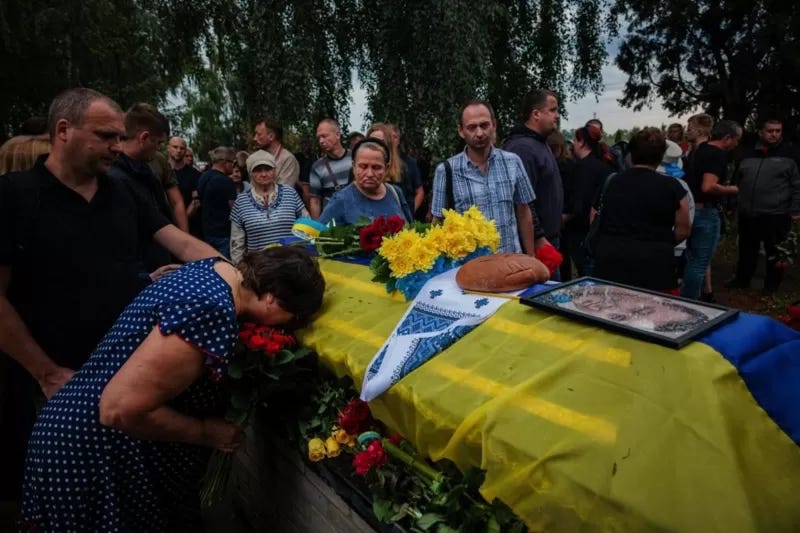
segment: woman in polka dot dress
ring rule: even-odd
[[[200,481],[212,449],[234,452],[242,438],[237,428],[221,419],[228,402],[219,383],[238,332],[237,317],[245,317],[257,323],[274,326],[308,319],[321,305],[324,281],[315,260],[299,249],[272,248],[247,254],[236,268],[216,257],[188,264],[145,289],[125,310],[74,378],[45,405],[31,436],[26,464],[21,526],[24,531],[50,532],[127,531],[133,532],[200,531],[199,494]]]

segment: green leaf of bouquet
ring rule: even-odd
[[[462,531],[460,528],[456,529],[451,527],[445,523],[439,523],[436,529],[436,533],[458,533]]]
[[[498,521],[494,516],[490,516],[487,522],[486,529],[488,533],[501,533],[501,527]]]
[[[503,502],[496,497],[491,504],[491,509],[496,520],[503,526],[507,526],[518,521],[517,517],[511,509]]]
[[[287,364],[295,359],[295,354],[291,351],[286,349],[282,349],[275,357],[275,364],[280,365]]]
[[[393,521],[391,519],[393,515],[392,504],[391,500],[375,499],[373,502],[373,512],[375,516],[380,522],[386,523],[390,523]]]
[[[391,524],[400,520],[409,514],[409,507],[408,503],[403,503],[397,511],[391,516],[390,520]]]
[[[294,351],[294,358],[295,360],[304,358],[312,354],[313,352],[314,351],[309,348],[305,347],[299,347],[301,348],[296,348]]]
[[[415,221],[413,228],[417,233],[423,234],[431,227],[431,223],[425,223],[417,221]]]
[[[445,522],[445,518],[441,515],[436,513],[426,513],[416,520],[415,525],[424,531],[429,531],[434,525]]]

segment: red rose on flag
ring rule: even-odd
[[[353,463],[355,470],[358,475],[365,476],[372,468],[376,468],[385,464],[388,460],[388,456],[383,448],[380,440],[373,440],[366,449],[355,456]]]
[[[267,347],[268,340],[258,333],[256,333],[250,337],[247,347],[252,350],[263,350]]]
[[[362,432],[368,430],[373,424],[373,420],[367,403],[355,398],[347,405],[343,408],[339,415],[338,421],[338,425],[350,435],[357,435]]]
[[[397,433],[390,435],[388,438],[391,443],[397,446],[398,445],[404,440],[404,438],[401,434]]]
[[[563,256],[555,247],[548,243],[537,249],[534,256],[545,265],[549,270],[551,275],[553,275],[561,264],[563,260]]]
[[[359,243],[362,249],[366,252],[372,252],[377,250],[380,246],[385,233],[372,224],[359,229]]]
[[[386,224],[387,227],[386,232],[388,234],[393,234],[397,233],[403,229],[405,225],[405,220],[400,217],[396,215],[393,215],[387,219]]]

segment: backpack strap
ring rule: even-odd
[[[603,209],[604,198],[610,183],[613,177],[618,174],[615,172],[607,176],[603,185],[599,198],[597,214],[596,216],[600,216]]]
[[[455,209],[455,201],[453,187],[453,170],[449,160],[445,159],[444,163],[445,175],[445,185],[446,203],[444,208]]]
[[[392,194],[400,210],[403,211],[401,202],[397,191],[394,185],[390,183],[385,184],[389,190]]]

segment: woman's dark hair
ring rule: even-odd
[[[608,147],[602,140],[602,132],[600,128],[593,123],[589,123],[575,131],[574,138],[586,144],[589,148],[594,156],[608,163],[613,164],[615,160]]]
[[[269,292],[276,298],[284,310],[295,315],[295,326],[299,326],[309,321],[311,317],[321,306],[325,285],[325,281],[315,259],[307,252],[301,249],[292,247],[272,247],[259,251],[247,252],[237,266],[243,276],[243,286],[261,296]]]
[[[555,131],[547,136],[546,143],[557,160],[572,159],[572,155],[570,149],[564,136],[561,132]]]
[[[629,144],[629,151],[631,158],[631,162],[635,165],[643,165],[657,167],[661,162],[666,151],[666,142],[663,132],[658,128],[649,127],[641,130],[631,137]]]
[[[242,181],[250,181],[249,172],[248,174],[247,168],[246,161],[250,154],[245,151],[240,151],[236,153],[235,160],[236,160],[235,164],[239,169],[242,177]]]

